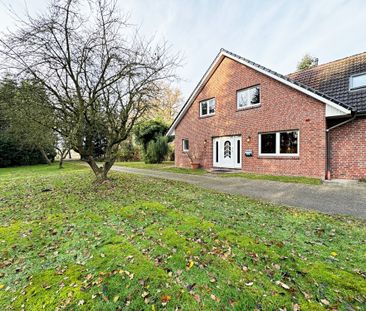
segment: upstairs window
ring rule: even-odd
[[[362,88],[366,88],[366,73],[364,73],[360,74],[354,75],[350,77],[350,90],[354,90]]]
[[[202,101],[200,103],[200,115],[201,117],[206,116],[214,115],[215,114],[215,110],[216,102],[215,98],[213,98],[208,100]]]
[[[242,109],[249,108],[251,107],[260,105],[260,88],[259,86],[256,86],[245,89],[244,89],[237,91],[237,109]]]
[[[182,142],[182,148],[183,152],[188,152],[189,150],[189,140],[187,139],[183,139]]]

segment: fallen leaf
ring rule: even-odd
[[[114,296],[113,301],[113,302],[117,302],[119,300],[119,296],[118,295]]]
[[[213,294],[210,295],[212,296],[210,296],[212,300],[217,301],[215,302],[220,302],[220,299]]]
[[[294,304],[293,307],[293,311],[300,311],[300,305],[298,304]]]
[[[334,257],[338,256],[337,255],[337,253],[333,251],[332,253],[331,251],[331,255]]]
[[[281,265],[275,264],[273,266],[276,270],[280,270],[281,267],[279,266]]]
[[[199,295],[197,294],[196,294],[193,296],[196,301],[196,302],[200,303],[201,301],[201,299]]]
[[[144,291],[141,296],[143,298],[147,297],[149,294],[147,291]]]
[[[213,283],[217,282],[217,279],[214,277],[210,279],[210,282]]]
[[[171,296],[167,295],[164,295],[161,297],[161,301],[164,303],[166,303],[170,301],[171,300]]]
[[[2,289],[6,286],[4,284],[0,284],[0,289]]]
[[[92,274],[88,274],[85,278],[87,280],[89,280],[93,278],[93,275]]]
[[[83,300],[79,300],[78,305],[84,305],[85,301]]]
[[[289,290],[290,288],[288,285],[280,281],[276,281],[275,283],[285,289]]]
[[[189,261],[189,262],[186,267],[187,272],[188,271],[194,266],[194,262],[193,261]]]
[[[328,300],[326,299],[321,299],[321,303],[327,306],[330,304]]]

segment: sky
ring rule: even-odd
[[[153,0],[117,0],[120,10],[129,15],[129,22],[137,26],[144,37],[154,37],[158,41],[167,41],[174,53],[179,52],[183,58],[182,65],[177,71],[180,78],[177,84],[186,100],[221,48],[226,49],[283,74],[294,71],[298,62],[306,52],[319,58],[319,64],[366,51],[366,0],[256,0]],[[7,8],[9,4],[20,17],[24,14],[27,8],[31,15],[39,13],[45,10],[49,1],[45,0],[0,0],[0,31],[5,31],[15,24]]]

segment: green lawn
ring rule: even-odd
[[[161,170],[169,172],[178,173],[201,175],[207,174],[207,171],[203,169],[195,169],[195,170],[188,168],[179,168],[174,166],[174,162],[172,161],[166,161],[160,164],[146,164],[143,162],[116,162],[115,165],[120,166],[143,169]]]
[[[267,204],[238,196],[221,194],[183,183],[117,173],[110,174],[113,180],[98,186],[87,168],[75,163],[66,163],[66,169],[58,170],[57,165],[0,169],[0,310],[143,310],[280,310],[365,310],[366,296],[365,268],[366,264],[366,223],[347,217],[335,217]]]
[[[281,182],[294,183],[300,183],[316,185],[320,185],[322,182],[320,179],[307,177],[289,176],[283,176],[262,174],[258,174],[242,172],[230,172],[228,173],[221,173],[214,175],[220,177],[237,177],[249,179],[255,179],[277,181]],[[170,161],[159,164],[146,164],[143,162],[118,162],[114,165],[129,167],[133,168],[161,170],[178,173],[193,174],[200,175],[209,174],[205,169],[199,169],[193,170],[189,168],[182,168],[174,167],[174,162]]]

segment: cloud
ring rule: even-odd
[[[178,84],[187,98],[216,55],[222,47],[277,71],[285,74],[294,70],[298,61],[307,52],[319,58],[322,63],[361,52],[366,50],[364,40],[366,0],[309,0],[305,1],[277,0],[246,1],[240,0],[119,0],[118,3],[121,10],[130,14],[130,21],[139,27],[142,34],[146,37],[156,36],[156,40],[167,40],[175,52],[180,51],[184,57],[184,63],[178,72],[182,79]],[[31,12],[35,13],[47,7],[48,0],[2,0],[0,3],[10,3],[20,12],[26,1]],[[11,22],[5,11],[0,9],[0,29],[4,30]]]

